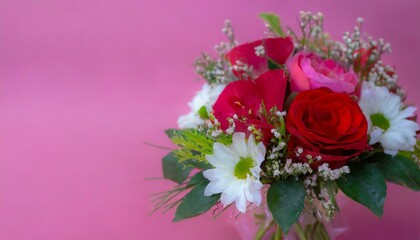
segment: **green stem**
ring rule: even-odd
[[[318,227],[321,222],[317,219],[316,218],[315,224],[314,222],[312,230],[309,235],[310,236],[308,236],[310,240],[314,239],[315,233],[316,235],[317,229]]]
[[[331,239],[328,233],[328,232],[325,227],[323,223],[321,221],[319,228],[320,232],[319,230],[319,235],[321,239],[325,240],[329,240]]]
[[[274,240],[282,240],[282,231],[279,225],[277,225],[277,229],[275,233]]]
[[[269,224],[269,225],[265,227],[264,224],[261,224],[261,226],[256,234],[255,239],[256,240],[260,240],[264,237],[267,232],[272,226],[274,224],[274,220],[272,220]]]
[[[298,223],[296,223],[295,226],[296,233],[297,233],[300,240],[307,240],[304,230],[303,230],[301,225]]]

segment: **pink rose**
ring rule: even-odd
[[[315,89],[323,87],[326,87],[337,93],[343,92],[351,94],[354,94],[359,80],[353,70],[348,71],[338,63],[331,59],[324,60],[319,56],[313,53],[299,52],[287,61],[286,65],[290,74],[291,82],[291,92],[299,92],[304,90]]]

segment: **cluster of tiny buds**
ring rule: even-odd
[[[265,57],[265,51],[264,46],[260,45],[254,48],[256,56],[263,57]]]
[[[332,42],[331,45],[330,53],[332,58],[344,63],[348,64],[348,60],[346,56],[346,45],[340,42]]]
[[[368,37],[368,42],[370,46],[377,48],[376,51],[380,50],[381,53],[391,53],[392,50],[391,47],[390,43],[386,43],[381,37],[378,41],[373,40],[372,37]]]
[[[322,13],[320,12],[319,12],[315,14],[314,14],[310,12],[300,11],[300,15],[301,21],[305,21],[318,20],[323,20],[324,17]]]
[[[319,176],[324,178],[324,180],[334,180],[332,181],[339,179],[342,175],[350,173],[350,170],[348,166],[344,166],[340,168],[334,170],[330,168],[328,163],[324,163],[318,167],[318,172]]]
[[[271,148],[271,152],[269,156],[266,158],[273,160],[279,157],[283,157],[283,153],[282,155],[281,150],[283,150],[286,145],[286,143],[285,142],[281,142],[275,147]]]
[[[322,159],[322,157],[323,156],[319,155],[315,157],[311,156],[313,155],[307,154],[304,156],[311,164],[314,160],[319,161],[323,160]],[[296,147],[295,151],[294,152],[297,157],[299,157],[303,154],[303,150],[304,151],[302,147]]]
[[[280,175],[280,169],[279,171],[280,166],[278,161],[272,161],[269,163],[271,164],[266,166],[267,170],[267,172],[272,172],[272,174],[275,178],[276,177]]]
[[[255,125],[252,125],[248,126],[247,130],[253,134],[257,140],[261,140],[263,136],[263,134],[261,130],[261,129],[256,128]]]
[[[228,82],[226,76],[230,75],[228,73],[227,75],[226,68],[224,68],[222,63],[218,61],[216,65],[216,67],[211,73],[216,79],[216,81],[221,83]]]
[[[313,171],[309,164],[307,163],[300,163],[302,162],[296,163],[292,163],[292,160],[287,158],[286,163],[284,166],[284,173],[288,175],[295,175],[295,176],[303,174],[307,174],[307,173],[311,174]],[[282,174],[282,172],[279,173]]]
[[[276,107],[274,107],[270,109],[270,113],[271,115],[270,117],[272,122],[279,123],[278,127],[283,128],[284,128],[284,118],[286,115],[286,111],[278,111]],[[282,129],[279,130],[282,131]]]
[[[317,179],[318,175],[316,174],[314,174],[305,178],[304,183],[307,189],[307,193],[309,194],[310,189],[308,188],[312,187],[316,187],[317,185]]]
[[[284,142],[280,142],[277,147],[273,147],[272,150],[274,152],[278,152],[282,150],[283,150],[286,145],[286,143]]]
[[[357,19],[358,25],[354,27],[354,31],[351,35],[348,31],[343,36],[343,40],[346,45],[342,45],[340,51],[345,54],[348,58],[344,62],[349,62],[360,61],[360,49],[364,49],[365,51],[369,51],[368,62],[371,64],[373,64],[381,59],[382,54],[391,52],[391,46],[388,42],[387,44],[382,38],[377,41],[373,40],[371,36],[364,36],[367,37],[367,41],[364,40],[361,35],[361,26],[364,21],[361,17]]]
[[[264,21],[264,25],[267,31],[263,31],[265,32],[263,33],[269,37],[275,37],[276,35],[273,31],[273,30],[269,23],[265,22]]]
[[[224,27],[222,28],[222,32],[227,36],[231,44],[231,47],[233,47],[237,44],[235,40],[233,27],[231,21],[228,19],[226,19],[224,23]]]
[[[224,42],[220,42],[219,44],[215,45],[215,47],[214,47],[216,51],[217,51],[220,56],[224,56],[224,54],[230,50],[230,47],[228,43]]]
[[[195,62],[196,72],[200,75],[205,79],[211,82],[217,82],[222,83],[229,82],[234,80],[234,77],[229,66],[226,61],[227,60],[221,59],[214,60],[207,54],[203,54],[201,57],[196,59]]]
[[[309,43],[312,42],[316,45],[321,45],[324,43],[326,35],[323,30],[323,21],[324,17],[322,13],[319,12],[315,14],[314,13],[301,11],[300,14],[300,27],[302,34],[301,39],[297,38],[295,42],[295,47],[304,49],[307,48],[312,48]],[[289,31],[291,34],[296,36],[293,31]]]
[[[208,133],[209,131],[212,137],[217,137],[224,132],[220,129],[220,122],[216,119],[214,119],[214,122],[208,121],[207,123]]]
[[[299,157],[303,152],[303,148],[301,147],[297,147],[295,151],[295,155]]]
[[[212,61],[212,59],[209,55],[205,54],[204,53],[201,57],[196,59],[195,62],[196,68],[196,72],[200,74],[204,71],[206,70],[204,69],[207,64],[207,63]]]
[[[271,129],[271,133],[273,133],[274,137],[278,139],[281,139],[281,134],[275,129]]]
[[[233,118],[227,118],[228,123],[229,121],[229,126],[226,130],[226,133],[231,135],[232,134],[235,132],[236,124],[235,125],[235,120],[239,119],[237,118],[239,117],[235,114],[234,113]]]
[[[351,36],[349,32],[345,32],[343,36],[343,40],[346,46],[345,50],[344,48],[343,50],[345,51],[349,58],[353,59],[355,56],[354,54],[357,49],[360,49],[361,45],[360,38],[360,29],[357,25],[354,29],[354,32]]]
[[[382,62],[383,61],[378,61],[371,70],[368,77],[368,81],[380,86],[386,85],[389,83],[396,83],[398,80],[398,75],[396,74],[388,74],[394,72],[394,69],[390,66],[386,65],[384,66]]]
[[[331,219],[332,218],[335,211],[335,207],[333,203],[330,198],[327,188],[321,188],[320,191],[319,198],[323,208],[325,209],[327,214],[326,214],[329,219]]]
[[[253,70],[253,66],[251,66],[242,62],[238,60],[237,60],[233,66],[232,65],[231,70],[233,70],[239,72],[243,72],[244,77],[251,76]]]
[[[275,115],[281,117],[279,116],[284,116],[282,117],[286,116],[286,111],[277,111],[276,110]]]
[[[211,133],[212,137],[217,137],[221,134],[222,134],[223,131],[220,129],[213,129]]]

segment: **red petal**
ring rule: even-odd
[[[284,64],[293,51],[294,47],[293,43],[290,38],[286,37],[288,38],[271,38],[263,39],[263,43],[265,48],[266,54],[270,59],[281,65]]]
[[[226,119],[228,117],[233,117],[234,114],[236,114],[240,117],[251,117],[258,113],[258,111],[261,101],[256,91],[256,87],[254,82],[247,80],[240,80],[231,83],[227,85],[216,101],[213,107],[214,115],[221,124],[222,129],[228,128],[228,123]]]
[[[283,70],[272,70],[260,75],[256,80],[257,90],[264,103],[267,110],[270,110],[272,107],[277,106],[278,110],[282,111],[284,101],[287,84],[287,80],[285,74]]]
[[[256,76],[268,70],[267,62],[264,57],[260,57],[255,54],[255,47],[262,45],[262,40],[258,40],[253,42],[243,44],[236,47],[226,54],[226,57],[232,65],[236,65],[236,62],[239,61],[253,67],[253,71]],[[242,78],[243,71],[238,71],[233,71],[237,77]]]

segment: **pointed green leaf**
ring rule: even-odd
[[[171,152],[165,156],[162,160],[163,176],[167,179],[169,179],[175,182],[180,184],[184,182],[185,180],[189,175],[192,169],[192,167],[191,167],[179,162],[174,152]]]
[[[209,117],[207,109],[205,105],[203,105],[198,111],[198,113],[200,117],[200,118],[205,119],[209,119]]]
[[[209,181],[208,180],[202,182],[194,187],[188,194],[186,194],[179,206],[177,208],[175,215],[174,222],[176,222],[199,215],[207,211],[212,207],[218,202],[220,198],[220,194],[217,194],[209,196],[204,196],[204,192],[207,185],[208,185]]]
[[[205,170],[210,168],[213,166],[209,163],[207,162],[198,161],[194,159],[187,159],[189,160],[185,160],[184,162],[186,165],[194,167],[200,169]]]
[[[278,16],[274,14],[270,13],[262,13],[258,16],[261,18],[267,23],[274,33],[281,37],[284,37],[285,35],[282,29],[280,24],[280,20]]]
[[[277,63],[273,60],[269,58],[267,60],[267,65],[269,69],[269,70],[282,69],[282,66]]]
[[[380,169],[375,165],[371,163],[363,162],[352,164],[349,165],[350,169],[350,173],[341,178],[337,180],[337,183],[342,192],[352,199],[369,208],[374,214],[378,216],[382,216],[383,212],[383,207],[386,196],[386,191],[387,187],[385,181],[385,179]]]
[[[175,134],[176,131],[179,131],[175,129],[168,129],[166,130],[165,131],[166,135],[171,139]]]
[[[192,177],[191,178],[189,182],[188,182],[186,187],[190,187],[200,184],[201,182],[208,181],[205,177],[204,178],[203,172],[199,172],[197,173]]]
[[[268,190],[267,199],[268,206],[275,220],[279,225],[284,232],[287,233],[291,227],[298,219],[304,207],[305,198],[306,194],[305,189],[303,182],[292,177],[285,180],[281,180],[273,183]]]
[[[413,190],[420,191],[420,170],[418,165],[413,161],[403,156],[398,155],[394,157],[386,154],[380,154],[373,156],[378,159],[375,159],[383,173],[386,179],[387,180],[394,183],[407,187]]]
[[[298,93],[296,92],[294,92],[290,94],[286,99],[284,105],[285,105],[285,109],[288,110],[294,99],[297,95]]]

